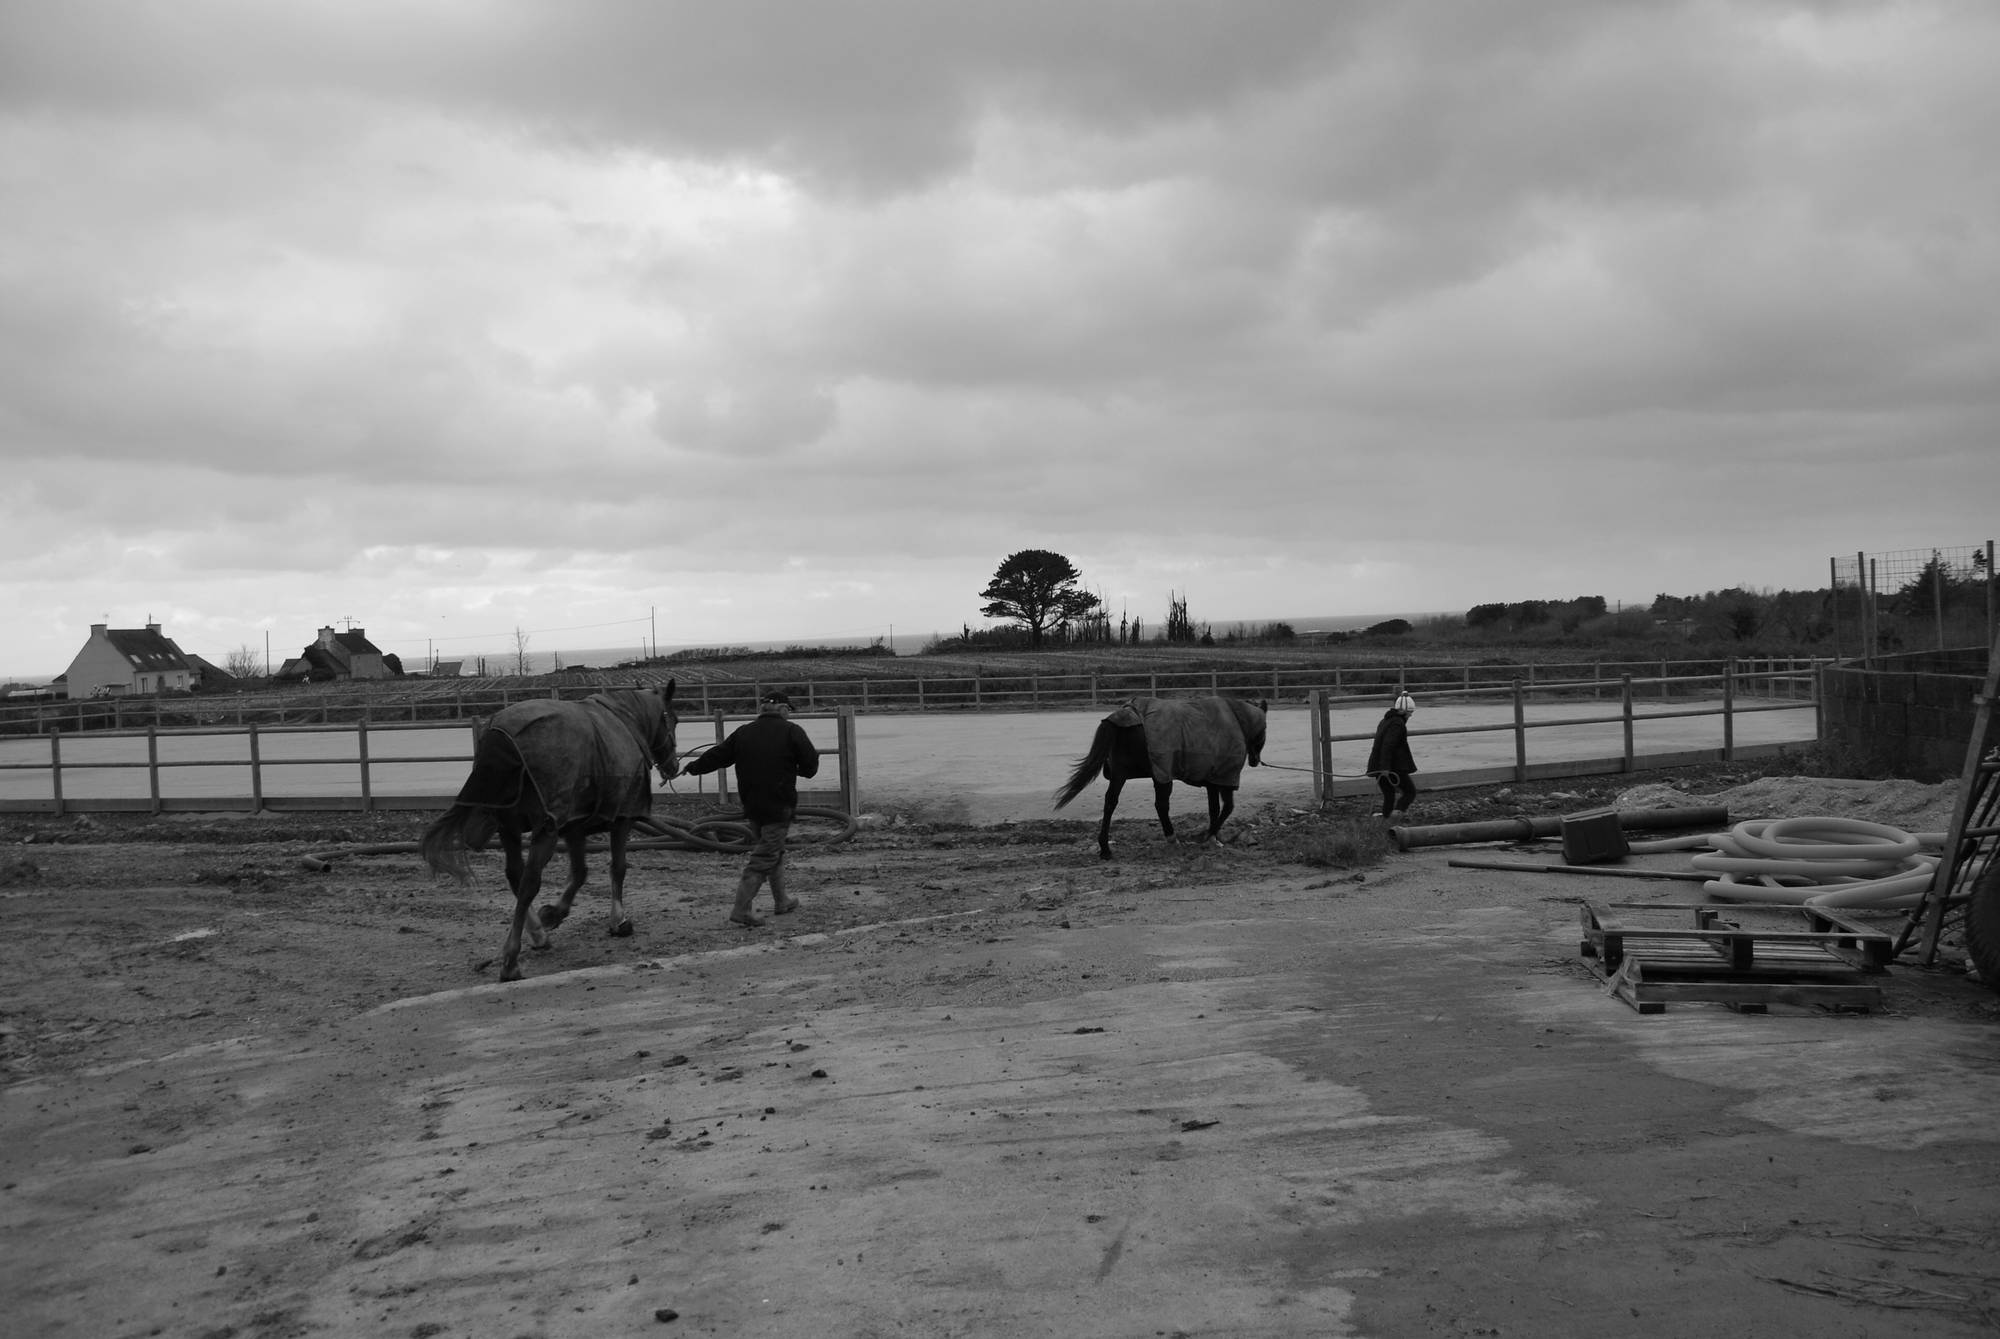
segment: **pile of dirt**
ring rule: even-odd
[[[1842,817],[1882,823],[1913,833],[1945,832],[1956,808],[1958,784],[1954,781],[1929,785],[1907,780],[1858,780],[1822,777],[1768,776],[1710,794],[1697,794],[1666,783],[1651,783],[1626,790],[1617,795],[1616,804],[1619,809],[1674,808],[1709,805],[1726,806],[1732,822],[1799,817]]]

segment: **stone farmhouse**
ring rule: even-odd
[[[199,672],[186,654],[153,622],[140,629],[112,629],[101,623],[91,625],[91,635],[61,678],[69,699],[192,691]]]
[[[303,649],[300,655],[287,660],[274,676],[277,680],[387,679],[402,674],[400,663],[392,656],[387,656],[368,640],[362,627],[342,632],[327,626],[319,629],[317,640]]]

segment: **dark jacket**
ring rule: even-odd
[[[723,741],[681,768],[685,775],[700,775],[733,765],[736,769],[736,789],[746,817],[761,822],[790,821],[798,805],[796,778],[816,776],[820,756],[802,727],[775,713],[761,715],[734,731]]]
[[[1387,713],[1379,724],[1365,770],[1369,774],[1387,771],[1408,775],[1418,770],[1408,745],[1407,720],[1401,713],[1392,710]]]

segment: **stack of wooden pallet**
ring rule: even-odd
[[[1584,903],[1580,911],[1584,935],[1579,949],[1608,990],[1642,1013],[1661,1013],[1669,1002],[1718,1002],[1742,1012],[1763,1012],[1772,1002],[1866,1012],[1882,1003],[1881,980],[1896,952],[1894,935],[1869,928],[1840,911],[1793,904]]]

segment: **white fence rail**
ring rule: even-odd
[[[376,722],[363,719],[350,724],[247,725],[48,734],[0,741],[0,812],[188,812],[439,809],[449,805],[472,757],[472,722]],[[1742,670],[1727,666],[1719,675],[1570,679],[1427,695],[1413,731],[1427,787],[1619,772],[1771,754],[1820,737],[1815,677],[1808,669]],[[1390,690],[1365,696],[1312,693],[1300,755],[1310,749],[1311,793],[1316,800],[1372,793],[1374,783],[1356,774]],[[1019,759],[1022,781],[989,783],[978,774],[1008,765],[996,756],[919,783],[933,790],[990,784],[1045,796],[1087,742],[1091,723],[1056,712],[1040,754]],[[856,712],[799,712],[823,752],[839,761],[837,787],[806,799],[856,812],[862,785]],[[878,734],[875,789],[901,793],[926,766],[922,746],[898,739],[899,755]],[[733,714],[719,711],[683,718],[680,743],[692,748],[706,718],[719,741]],[[966,716],[934,715],[918,734],[948,735]],[[890,734],[908,734],[902,712],[875,716]],[[973,748],[997,754],[1027,743],[1010,739]],[[827,745],[814,721],[833,723],[834,742]]]
[[[1503,736],[1511,741],[1512,761],[1425,775],[1429,785],[1463,785],[1627,772],[1775,754],[1804,741],[1795,738],[1738,745],[1738,720],[1756,713],[1815,711],[1811,740],[1821,735],[1815,675],[1786,670],[1741,672],[1729,666],[1720,674],[1676,678],[1676,691],[1705,687],[1720,699],[1676,709],[1641,709],[1659,685],[1624,673],[1616,684],[1618,709],[1612,714],[1578,714],[1576,698],[1563,699],[1563,688],[1601,690],[1602,681],[1544,684],[1532,692],[1524,682],[1459,695],[1455,701],[1503,703],[1510,708],[1511,721],[1410,729],[1411,738],[1463,735]],[[1374,732],[1335,734],[1332,727],[1332,700],[1317,693],[1311,701],[1314,792],[1317,800],[1372,792],[1375,782],[1342,771],[1335,760],[1364,749]],[[1620,726],[1623,746],[1616,754],[1595,753],[1591,756],[1531,758],[1531,731],[1575,731],[1608,725]],[[1691,749],[1640,748],[1637,735],[1651,723],[1715,717],[1720,730],[1714,744]]]
[[[221,727],[64,735],[60,732],[0,743],[0,812],[235,812],[439,810],[450,806],[470,764],[476,739],[475,724],[361,723],[357,724]],[[852,712],[796,715],[811,734],[816,720],[832,723],[834,742],[815,741],[823,756],[838,762],[828,797],[851,812],[857,792]],[[684,754],[711,740],[692,740],[703,720],[683,717],[678,740]],[[715,743],[725,737],[733,718],[720,711],[709,716]],[[714,774],[718,803],[730,804],[726,771]]]
[[[677,705],[689,713],[750,713],[765,687],[783,687],[805,711],[924,712],[1051,709],[1110,706],[1133,696],[1233,695],[1303,703],[1316,692],[1343,698],[1403,690],[1426,696],[1508,691],[1518,679],[1530,694],[1613,696],[1627,677],[1645,685],[1643,695],[1663,699],[1709,691],[1703,684],[1726,671],[1764,675],[1773,690],[1809,699],[1812,671],[1825,662],[1802,657],[1747,660],[1661,660],[1555,664],[1250,666],[1231,668],[1037,674],[1000,669],[953,676],[883,675],[843,679],[725,678],[700,665],[595,673],[552,685],[545,680],[398,680],[306,686],[282,691],[43,701],[0,705],[0,735],[212,727],[438,723],[470,720],[530,698],[581,699],[609,685],[658,685],[677,679]]]

